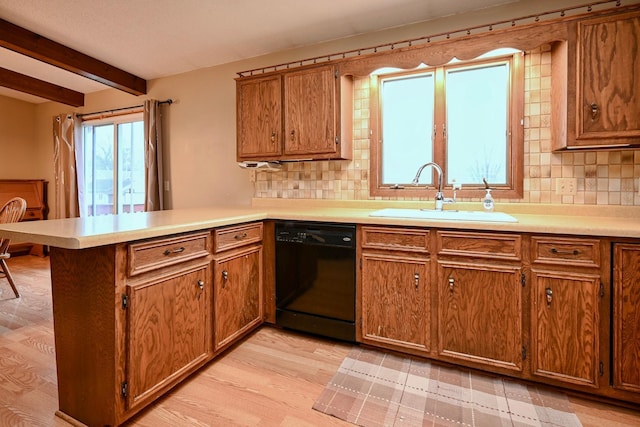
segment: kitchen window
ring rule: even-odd
[[[522,52],[512,55],[464,62],[456,61],[440,67],[425,67],[410,71],[371,75],[372,121],[372,138],[371,163],[371,192],[372,196],[405,197],[431,197],[431,193],[425,193],[425,186],[435,189],[437,176],[433,170],[424,170],[417,187],[410,184],[421,164],[433,161],[443,167],[444,188],[452,189],[454,183],[462,185],[461,197],[481,197],[484,193],[483,178],[487,180],[497,198],[522,198],[523,182],[523,147],[524,77]]]
[[[80,202],[81,216],[91,216],[144,211],[145,197],[144,132],[142,113],[138,113],[104,119],[84,121],[82,125],[82,151],[78,153],[79,177],[81,192]]]

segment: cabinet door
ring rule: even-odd
[[[442,261],[439,265],[438,282],[439,304],[439,354],[445,356],[518,371],[522,371],[522,298],[521,269],[517,267],[450,263]]]
[[[333,67],[328,66],[284,74],[284,91],[285,95],[284,112],[285,122],[284,145],[284,156],[301,156],[315,154],[329,154],[337,152],[336,107],[336,79]]]
[[[532,270],[533,307],[532,318],[532,363],[534,375],[545,377],[576,384],[596,386],[599,368],[598,329],[599,321],[598,304],[600,281],[599,275],[577,274],[560,272]]]
[[[180,375],[185,374],[195,365],[207,359],[207,335],[209,306],[207,301],[210,295],[208,290],[209,274],[209,266],[202,266],[196,269],[137,285],[128,286],[128,314],[127,407],[132,408],[152,397],[154,393],[176,381]]]
[[[216,351],[235,340],[254,327],[262,323],[262,278],[261,274],[262,246],[253,246],[245,249],[230,252],[228,255],[216,259],[214,275],[214,347]]]
[[[620,388],[635,392],[640,392],[640,269],[640,245],[631,245],[616,244],[614,252],[614,303],[613,308],[614,312],[613,321],[614,352],[613,358],[614,380],[614,386]]]
[[[580,72],[578,76],[579,82],[577,113],[578,113],[578,138],[640,138],[640,61],[640,57],[632,52],[640,50],[640,17],[637,13],[627,14],[585,21],[579,25],[580,32],[579,37],[580,42],[578,64]]]
[[[386,345],[403,347],[428,352],[429,344],[430,307],[429,302],[429,261],[417,258],[407,258],[389,255],[368,254],[364,253],[362,259],[362,330],[363,340]]]
[[[281,79],[279,75],[265,78],[238,81],[237,86],[237,154],[238,160],[263,160],[278,156],[282,153],[281,136],[282,129],[281,86]]]

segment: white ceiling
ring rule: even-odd
[[[307,45],[513,2],[517,0],[32,0],[0,0],[0,18],[148,80]],[[84,93],[106,89],[104,85],[0,48],[0,66]],[[11,96],[31,102],[43,102],[43,99],[1,88],[0,95]]]

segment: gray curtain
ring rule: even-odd
[[[80,216],[79,204],[78,181],[76,162],[76,157],[75,142],[79,141],[77,131],[76,123],[80,122],[74,114],[61,114],[53,118],[54,160],[55,189],[54,193],[55,201],[55,218],[71,218]]]
[[[145,163],[145,170],[146,174],[145,179],[146,188],[145,211],[150,211],[163,210],[164,206],[162,186],[163,182],[162,133],[162,119],[158,100],[146,100],[144,103],[144,115]]]

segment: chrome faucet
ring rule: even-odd
[[[437,191],[435,197],[435,210],[439,211],[443,211],[443,204],[449,204],[456,203],[456,190],[462,187],[458,184],[454,184],[453,188],[454,192],[454,196],[452,199],[444,197],[442,189],[443,183],[443,172],[441,167],[437,163],[433,162],[428,162],[420,167],[417,172],[415,178],[413,179],[412,184],[417,186],[420,176],[422,172],[427,166],[431,166],[435,169],[438,174],[438,184]]]

